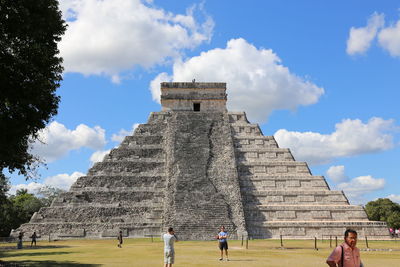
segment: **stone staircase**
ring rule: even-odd
[[[230,127],[226,113],[186,112],[174,112],[168,122],[168,129],[166,135],[167,163],[167,178],[168,176],[166,199],[164,209],[164,215],[165,225],[173,225],[180,237],[184,239],[212,239],[218,232],[219,226],[224,225],[234,238],[240,235],[246,235],[244,218],[233,145],[230,133]]]
[[[287,238],[308,238],[316,236],[331,235],[342,236],[346,228],[351,227],[358,231],[360,236],[368,235],[377,238],[388,238],[386,223],[369,221],[363,207],[350,205],[342,191],[331,191],[323,176],[313,176],[305,162],[296,162],[289,149],[279,147],[273,136],[263,136],[258,125],[249,123],[244,112],[229,112],[229,119],[231,126],[234,143],[236,159],[238,166],[239,180],[248,234],[252,238],[279,238],[280,234]]]

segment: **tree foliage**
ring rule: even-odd
[[[392,214],[391,213],[387,219],[388,226],[394,229],[400,229],[400,211],[394,211]]]
[[[30,219],[34,213],[38,211],[42,207],[50,206],[51,202],[60,194],[65,191],[61,189],[50,187],[45,187],[38,192],[39,197],[35,195],[30,193],[25,189],[17,190],[16,195],[12,195],[1,199],[0,208],[0,236],[8,236],[12,229],[17,229],[21,224],[29,222]]]
[[[57,56],[58,52],[57,43],[65,31],[66,27],[65,23],[62,19],[57,0],[0,0],[0,170],[2,174],[6,168],[11,172],[17,171],[28,178],[34,169],[38,160],[29,151],[30,143],[37,139],[39,130],[43,129],[50,120],[57,112],[58,105],[60,98],[56,95],[56,91],[62,78],[62,59]],[[3,173],[0,178],[4,178]]]
[[[376,200],[368,202],[365,207],[368,217],[370,220],[387,222],[388,226],[394,228],[400,228],[400,205],[386,198],[380,198]]]

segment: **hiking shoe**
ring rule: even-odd
[[[223,258],[220,258],[219,261],[223,261]]]

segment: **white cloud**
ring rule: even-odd
[[[363,198],[364,195],[384,188],[385,182],[386,181],[382,178],[375,178],[369,175],[367,176],[360,176],[355,178],[350,181],[345,183],[341,183],[337,185],[337,188],[344,191],[347,197],[351,199],[355,202],[360,202]]]
[[[337,182],[336,183],[345,181],[349,178],[345,175],[345,168],[343,165],[340,165],[336,166],[331,166],[327,171],[327,176],[335,182]]]
[[[385,198],[389,198],[391,200],[400,204],[400,195],[391,194],[389,195]]]
[[[35,182],[31,182],[27,184],[23,184],[13,185],[11,186],[9,191],[7,193],[11,195],[15,195],[17,190],[26,189],[28,190],[28,193],[36,193],[42,188],[43,184]]]
[[[379,44],[386,50],[390,53],[391,56],[396,57],[400,57],[400,20],[393,26],[392,26],[382,29],[379,34],[378,37]]]
[[[75,172],[70,175],[66,174],[60,174],[53,176],[45,178],[43,183],[32,182],[28,184],[24,184],[12,185],[8,193],[8,194],[15,195],[16,191],[19,189],[27,189],[29,194],[30,193],[36,194],[43,187],[48,186],[65,190],[69,190],[70,186],[80,177],[86,175],[83,173],[79,172]]]
[[[349,55],[353,55],[358,53],[362,53],[366,52],[369,48],[379,29],[383,27],[384,23],[384,14],[380,14],[376,13],[372,14],[367,23],[367,26],[358,28],[351,27],[348,40],[347,41],[347,47],[346,51]]]
[[[202,5],[196,5],[188,9],[186,14],[175,14],[156,7],[150,1],[130,0],[116,0],[112,1],[92,0],[63,0],[60,5],[69,26],[59,46],[61,55],[64,59],[64,65],[66,72],[77,72],[87,75],[107,75],[115,82],[120,82],[120,72],[132,70],[136,65],[148,68],[160,63],[164,63],[170,58],[180,57],[183,49],[191,49],[211,39],[214,23],[212,19],[204,13]],[[204,23],[197,22],[194,12],[200,12]]]
[[[329,162],[338,157],[347,157],[362,154],[373,153],[390,149],[394,146],[393,141],[393,136],[387,133],[395,128],[393,120],[385,120],[381,118],[375,117],[369,120],[366,124],[357,119],[355,120],[346,119],[335,125],[336,131],[330,134],[323,134],[312,132],[293,132],[282,129],[278,130],[274,135],[278,143],[282,147],[286,147],[291,149],[294,155],[297,160],[305,161],[311,164],[324,164]]]
[[[92,163],[93,164],[97,162],[101,162],[104,158],[105,155],[109,154],[111,150],[106,150],[104,151],[97,151],[92,154],[90,158],[90,160]]]
[[[79,172],[75,172],[70,175],[66,174],[59,174],[55,176],[49,177],[44,180],[44,185],[53,186],[51,187],[60,188],[65,190],[69,190],[70,186],[80,177],[86,175],[83,173]]]
[[[150,90],[152,94],[152,99],[157,102],[160,103],[161,98],[161,94],[160,83],[165,82],[171,81],[172,79],[167,73],[163,72],[156,76],[156,78],[151,81],[150,86]]]
[[[324,90],[311,82],[290,72],[288,68],[282,65],[279,57],[270,49],[258,49],[254,46],[242,38],[229,40],[225,49],[218,48],[203,52],[198,56],[191,58],[186,61],[175,61],[173,68],[173,73],[170,77],[167,73],[161,73],[150,84],[154,100],[160,100],[159,91],[160,81],[190,81],[194,78],[200,82],[208,82],[212,81],[221,82],[227,82],[228,105],[228,109],[233,110],[246,111],[250,119],[259,122],[265,122],[272,111],[279,109],[288,109],[293,110],[302,105],[308,105],[316,103]]]
[[[111,138],[111,140],[115,142],[119,142],[119,143],[123,141],[126,136],[129,136],[133,134],[136,128],[141,124],[138,123],[136,123],[132,125],[132,129],[130,131],[123,129],[120,130],[118,134],[113,134]]]
[[[83,124],[78,125],[75,130],[69,130],[64,125],[54,121],[50,124],[39,134],[39,139],[44,143],[38,142],[40,141],[35,142],[32,148],[32,153],[44,159],[48,162],[54,161],[66,155],[69,151],[79,149],[83,147],[91,148],[97,150],[102,148],[105,144],[105,130],[98,126],[91,128]]]

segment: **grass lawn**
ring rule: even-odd
[[[16,243],[0,243],[0,261],[20,264],[20,266],[124,266],[163,266],[163,243],[158,239],[153,242],[148,239],[124,239],[123,248],[117,248],[117,239],[113,240],[70,240],[51,242],[39,240],[37,248],[30,248],[30,243],[25,242],[22,250],[15,249]],[[324,263],[333,248],[330,248],[329,241],[317,241],[318,250],[314,250],[314,240],[284,240],[284,249],[280,248],[280,240],[250,240],[248,249],[241,245],[241,241],[230,240],[229,245],[229,262],[218,262],[219,254],[216,241],[182,241],[175,244],[176,257],[174,267],[196,266],[215,267],[213,266],[247,267],[270,266],[282,267],[286,266],[295,267],[328,266]],[[369,241],[369,251],[366,250],[365,240],[359,240],[358,246],[361,250],[361,257],[366,267],[376,266],[393,267],[400,267],[400,241]],[[336,245],[333,240],[332,246]]]

